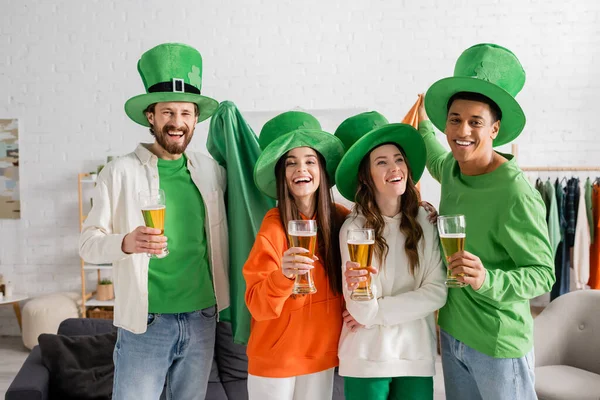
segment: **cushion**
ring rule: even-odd
[[[112,355],[117,336],[115,332],[95,335],[86,335],[69,337],[64,335],[43,334],[38,338],[42,355],[42,362],[50,372],[50,388],[51,398],[90,400],[110,399],[112,395],[112,389],[114,369]]]
[[[553,365],[535,368],[535,387],[539,400],[596,400],[600,399],[600,375],[584,370],[564,365]]]
[[[27,302],[24,306],[22,312],[22,337],[24,345],[31,350],[38,343],[38,336],[43,333],[56,333],[61,322],[69,318],[77,318],[79,315],[78,307],[71,293],[55,293],[37,297]]]
[[[217,330],[215,350],[215,357],[217,362],[220,378],[223,383],[238,380],[243,380],[247,379],[247,375],[248,363],[246,353],[246,346],[237,344],[233,342],[233,337],[231,324],[227,322],[219,322],[217,325]]]

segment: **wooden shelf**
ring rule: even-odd
[[[114,298],[113,300],[103,301],[97,300],[94,296],[85,302],[86,307],[90,307],[109,306],[113,306],[114,308]]]
[[[84,270],[112,270],[113,268],[112,264],[95,264],[85,263],[83,267]]]
[[[101,271],[109,271],[113,269],[112,264],[96,264],[88,263],[81,259],[80,273],[81,275],[81,300],[79,301],[79,305],[82,317],[87,318],[87,309],[97,307],[114,307],[115,302],[114,300],[102,301],[97,300],[86,288],[86,281],[90,271],[96,271],[98,284],[101,280]],[[81,231],[84,221],[87,217],[83,211],[84,202],[89,202],[89,199],[83,199],[83,184],[88,188],[91,183],[95,184],[96,180],[90,178],[90,174],[86,173],[79,173],[78,178],[79,216],[80,230]]]

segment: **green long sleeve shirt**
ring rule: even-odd
[[[528,181],[511,155],[503,155],[508,161],[492,172],[476,176],[463,175],[451,152],[447,152],[435,137],[431,121],[422,121],[418,127],[427,147],[427,168],[430,173],[441,185],[440,215],[463,214],[466,219],[466,239],[465,250],[479,257],[486,270],[486,278],[481,288],[477,292],[470,287],[449,289],[447,304],[439,311],[439,326],[458,340],[480,352],[496,358],[520,358],[532,349],[533,343],[533,321],[530,311],[529,300],[550,290],[555,280],[553,252],[548,237],[548,229],[545,218],[545,206],[539,193]]]

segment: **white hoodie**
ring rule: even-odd
[[[418,245],[419,265],[415,270],[414,276],[410,274],[410,266],[405,250],[405,235],[399,231],[401,213],[392,218],[384,217],[386,225],[384,235],[389,248],[383,269],[373,255],[373,264],[380,272],[372,276],[372,286],[375,298],[369,301],[354,301],[350,299],[350,293],[344,284],[344,294],[347,309],[356,321],[366,326],[352,333],[344,324],[341,335],[338,354],[340,363],[339,372],[340,376],[361,377],[435,376],[436,338],[434,311],[442,307],[446,302],[447,290],[445,284],[446,270],[442,263],[436,226],[427,221],[427,212],[420,207],[417,219],[423,230],[423,237]],[[353,212],[344,223],[340,232],[340,243],[343,271],[349,258],[347,243],[347,230],[364,227],[365,218]]]

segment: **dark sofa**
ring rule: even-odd
[[[232,338],[230,323],[218,322],[215,351],[206,400],[247,400],[247,362],[245,346],[234,344]],[[40,348],[36,345],[28,357],[8,389],[5,396],[5,400],[54,400],[50,397],[49,388],[49,372],[43,364]],[[66,336],[93,335],[109,333],[115,329],[110,320],[76,318],[78,319],[67,319],[60,324],[58,333]],[[336,373],[333,400],[343,400],[343,380]]]

